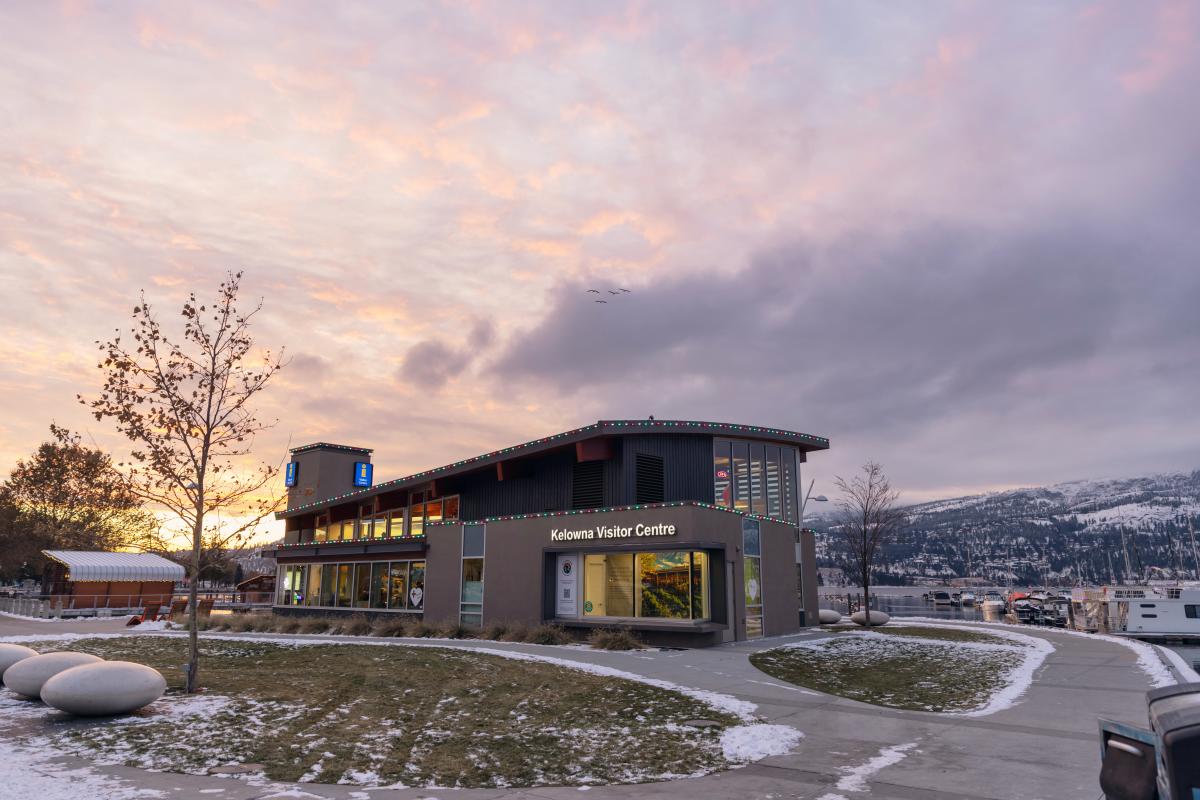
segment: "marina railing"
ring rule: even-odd
[[[186,609],[189,595],[185,592],[175,592],[170,594],[140,593],[101,595],[49,595],[18,597],[0,597],[0,611],[20,616],[35,618],[88,617],[94,616],[103,617],[145,613],[154,614],[166,613],[173,608],[177,613]],[[274,592],[232,592],[201,592],[198,596],[198,607],[202,614],[215,610],[239,611],[270,607],[274,601]]]

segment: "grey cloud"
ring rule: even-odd
[[[441,340],[435,339],[424,340],[410,348],[406,355],[398,376],[404,382],[413,382],[425,388],[436,390],[465,371],[485,351],[491,346],[495,336],[492,321],[485,319],[475,321],[468,334],[466,342],[462,347],[455,347]]]

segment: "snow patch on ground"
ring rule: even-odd
[[[750,724],[733,727],[722,732],[721,745],[726,759],[731,762],[740,763],[756,761],[769,756],[786,754],[796,747],[804,736],[801,732],[788,726],[771,724]]]
[[[156,790],[135,788],[119,777],[103,773],[89,767],[70,767],[58,761],[55,755],[0,740],[0,784],[4,786],[3,796],[13,798],[36,798],[40,800],[77,800],[84,797],[94,800],[134,800],[164,797],[166,793]]]
[[[904,744],[896,745],[882,748],[877,756],[858,766],[842,767],[843,776],[836,784],[837,790],[852,792],[869,792],[868,779],[885,768],[900,762],[918,745],[917,741]],[[830,795],[825,796],[831,800]]]
[[[1160,646],[1156,646],[1161,654],[1176,670],[1184,682],[1200,682],[1200,675],[1176,652],[1168,647]]]

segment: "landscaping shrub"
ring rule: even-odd
[[[589,643],[593,648],[605,650],[627,650],[644,649],[645,645],[630,631],[625,628],[595,629],[589,637]]]
[[[480,634],[480,638],[494,641],[498,641],[504,639],[511,629],[511,624],[504,622],[494,622],[485,627]]]
[[[338,633],[351,636],[364,636],[370,634],[371,630],[371,625],[368,617],[364,614],[355,614],[348,619],[342,622],[339,628]]]
[[[427,623],[423,619],[409,623],[407,636],[421,638],[426,638],[433,637],[438,635],[437,628]]]
[[[274,626],[274,631],[281,633],[290,634],[298,632],[302,623],[300,619],[293,617],[281,617],[276,619]]]
[[[562,645],[571,643],[573,639],[561,626],[553,624],[541,624],[530,630],[525,640],[527,643],[543,645]]]
[[[321,617],[306,617],[300,620],[296,632],[304,634],[318,634],[327,633],[330,628],[330,622],[327,618]]]
[[[478,633],[478,629],[468,626],[456,621],[447,621],[438,626],[435,635],[440,638],[457,639],[477,638]]]
[[[376,622],[373,627],[371,634],[375,636],[384,637],[404,637],[409,635],[409,622],[402,617],[396,616],[382,619]]]
[[[501,640],[511,642],[524,642],[528,640],[530,633],[530,628],[525,622],[516,622],[508,625],[506,631],[500,636]]]

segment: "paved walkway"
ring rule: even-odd
[[[796,751],[713,776],[664,783],[590,789],[588,798],[810,798],[814,800],[950,800],[955,797],[994,800],[1043,798],[1093,800],[1099,797],[1097,717],[1103,716],[1145,725],[1144,695],[1149,686],[1132,650],[1105,640],[1024,628],[1021,632],[1047,639],[1055,645],[1025,696],[1013,707],[982,718],[890,710],[805,690],[777,681],[748,664],[750,653],[780,644],[778,640],[685,651],[610,653],[578,649],[475,642],[446,643],[456,647],[517,650],[600,664],[691,687],[717,691],[756,703],[766,721],[794,726],[806,735]],[[460,797],[466,800],[558,800],[580,797],[577,787],[515,790],[369,790],[315,784],[254,786],[229,778],[153,773],[131,768],[94,767],[134,788],[156,790],[165,798],[208,797],[237,800],[279,797],[402,799]],[[18,634],[111,632],[124,629],[121,622],[39,622],[0,616],[0,637]],[[861,785],[836,786],[855,767],[865,772]],[[819,638],[825,634],[813,632],[785,639]],[[63,759],[66,766],[84,765],[78,759]]]

